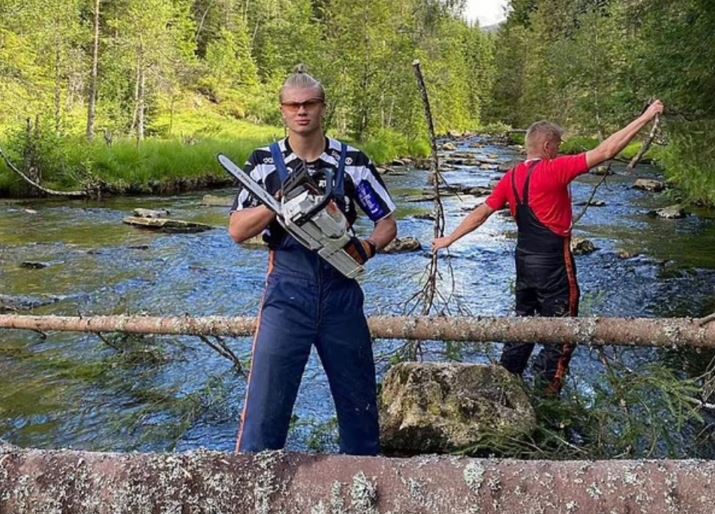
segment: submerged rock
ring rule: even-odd
[[[665,190],[665,183],[661,181],[650,179],[637,179],[634,184],[633,187],[637,189],[653,192],[659,192]]]
[[[574,255],[584,255],[589,254],[597,250],[597,248],[590,240],[582,238],[573,238],[570,243],[571,247],[571,250]]]
[[[499,365],[488,366],[456,363],[423,363],[410,362],[397,364],[391,368],[384,380],[380,399],[381,443],[385,453],[411,454],[455,451],[476,445],[485,434],[509,437],[520,437],[532,432],[536,425],[536,417],[526,392],[522,389],[519,379]]]
[[[648,212],[648,215],[655,217],[659,217],[667,219],[679,219],[687,217],[687,213],[683,207],[679,204],[674,205],[669,206],[659,209],[653,210]]]
[[[605,201],[599,200],[597,200],[593,199],[595,200],[577,202],[573,205],[578,206],[586,206],[586,205],[594,207],[603,207],[607,205]]]
[[[0,313],[16,312],[35,309],[35,308],[55,303],[63,299],[62,297],[56,296],[34,296],[12,295],[0,294]]]
[[[213,195],[208,194],[203,196],[201,203],[202,205],[207,206],[226,207],[230,207],[233,205],[234,197],[224,197]]]
[[[392,254],[412,252],[421,250],[421,245],[419,241],[412,237],[408,237],[404,238],[396,238],[378,253]]]
[[[29,269],[41,269],[46,268],[50,266],[50,263],[38,261],[24,261],[20,263],[20,267],[22,268]]]

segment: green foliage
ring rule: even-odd
[[[598,146],[599,140],[596,138],[590,137],[579,136],[575,137],[569,137],[563,142],[560,148],[560,152],[564,154],[576,154],[593,149]]]
[[[538,398],[534,399],[539,427],[529,438],[518,439],[496,432],[486,434],[480,444],[463,452],[468,454],[481,455],[493,454],[511,458],[534,458],[554,460],[569,459],[583,460],[617,458],[681,458],[697,456],[699,450],[693,446],[696,441],[694,436],[705,424],[698,408],[698,397],[703,391],[703,378],[691,379],[683,378],[664,365],[655,363],[640,367],[636,372],[616,362],[606,360],[606,370],[589,392],[576,385],[564,391],[560,399]]]
[[[667,107],[664,127],[669,143],[665,152],[656,146],[648,155],[663,165],[670,180],[682,187],[688,200],[713,204],[715,181],[710,150],[715,142],[712,129],[715,118],[715,66],[715,47],[712,43],[712,35],[715,31],[715,13],[709,0],[688,0],[681,2],[611,0],[606,2],[555,0],[521,0],[512,2],[512,11],[496,38],[494,55],[496,70],[491,101],[486,108],[487,119],[504,121],[515,126],[525,127],[537,119],[547,118],[565,126],[578,135],[602,139],[634,118],[651,98],[660,97]],[[569,152],[580,151],[569,142],[562,147]],[[637,151],[632,146],[624,155],[631,157]]]
[[[409,139],[405,136],[396,132],[388,130],[381,130],[372,135],[365,143],[357,145],[376,163],[381,164],[388,163],[396,158],[408,155],[416,157],[425,157],[429,155],[431,151],[430,145],[426,138]]]
[[[155,180],[181,164],[168,154],[170,148],[181,156],[196,154],[196,148],[177,150],[174,139],[189,141],[234,138],[236,131],[226,128],[235,120],[281,126],[277,97],[282,83],[298,62],[306,64],[310,72],[322,81],[327,91],[327,129],[369,148],[378,163],[406,154],[423,155],[427,152],[424,110],[412,67],[414,58],[421,59],[438,132],[475,130],[479,125],[493,81],[493,39],[459,17],[464,3],[412,0],[351,2],[346,0],[123,0],[100,3],[98,100],[95,127],[98,139],[114,140],[113,151],[92,145],[82,150],[81,136],[86,133],[89,74],[94,43],[93,4],[80,0],[60,0],[57,9],[47,9],[43,0],[7,0],[0,4],[0,142],[39,113],[58,138],[59,147],[72,155],[48,167],[47,179],[68,185],[81,182],[83,174],[96,172],[104,179],[118,184],[130,180]],[[162,138],[161,142],[138,149],[142,157],[131,158],[127,138]],[[6,192],[15,187],[16,178],[2,172],[0,186]],[[238,136],[247,142],[267,138]],[[187,168],[198,167],[193,159],[187,159]],[[265,131],[279,136],[280,127]],[[149,172],[146,167],[157,164],[159,169]],[[139,169],[120,170],[126,164]]]

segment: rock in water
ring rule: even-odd
[[[421,245],[419,241],[412,237],[405,238],[396,238],[378,253],[394,254],[397,253],[405,253],[417,251],[421,250]]]
[[[485,434],[518,437],[531,433],[536,428],[536,417],[526,392],[522,389],[519,379],[499,365],[488,366],[456,363],[427,363],[407,362],[394,365],[385,377],[380,398],[381,441],[383,452],[397,454],[412,454],[455,451],[476,445]]]
[[[687,214],[684,208],[678,204],[668,206],[660,209],[649,211],[649,216],[659,217],[667,219],[678,219],[685,218]]]
[[[165,218],[170,215],[170,211],[163,209],[153,209],[137,208],[133,211],[134,217],[147,218]]]
[[[663,182],[651,179],[637,179],[633,186],[634,188],[652,192],[659,192],[665,190],[665,185]]]
[[[609,166],[599,166],[590,170],[590,174],[602,176],[605,175],[613,175],[614,173],[610,168]]]
[[[574,255],[584,255],[589,254],[597,250],[595,246],[590,240],[582,238],[575,238],[571,240],[571,250]]]
[[[171,233],[192,233],[215,229],[215,227],[199,223],[170,219],[156,218],[127,217],[122,220],[126,224],[148,229]]]

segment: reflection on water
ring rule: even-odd
[[[263,288],[267,254],[263,249],[238,247],[227,238],[225,208],[200,206],[201,193],[170,197],[117,198],[100,202],[62,202],[52,201],[0,202],[0,293],[20,300],[49,302],[30,311],[37,314],[256,315]],[[195,337],[126,338],[80,334],[3,331],[0,350],[0,437],[22,446],[123,450],[189,449],[199,447],[229,451],[233,449],[246,378]],[[595,196],[608,205],[590,208],[574,234],[591,239],[600,250],[576,259],[582,292],[582,314],[617,316],[698,316],[713,308],[715,268],[715,222],[704,215],[675,221],[650,218],[646,213],[668,199],[631,189],[634,178],[623,173],[610,178]],[[514,222],[497,213],[479,230],[453,245],[450,256],[456,283],[456,301],[473,314],[508,315],[512,309]],[[422,252],[374,258],[363,281],[368,314],[402,314],[403,302],[416,291],[429,257],[432,223],[413,217],[431,211],[430,202],[406,203],[404,198],[417,196],[427,185],[426,171],[410,170],[405,174],[384,177],[399,206],[399,236],[415,236],[424,244]],[[329,389],[317,359],[312,357],[302,385],[288,446],[292,449],[324,448],[335,432]],[[172,217],[215,225],[217,230],[196,234],[159,234],[126,226],[120,221],[136,207],[169,209]],[[444,174],[448,182],[485,187],[502,173],[462,166]],[[452,230],[478,198],[463,195],[446,198],[447,228]],[[577,350],[571,372],[586,383],[601,367],[586,349]],[[462,345],[456,353],[463,360],[484,361],[498,354],[498,345]],[[463,150],[496,155],[505,162],[519,157],[511,149],[498,146],[470,147],[478,140],[463,142]],[[378,341],[376,347],[381,375],[399,342]],[[574,201],[586,200],[597,177],[585,176],[573,185]],[[250,339],[229,340],[236,353],[248,366]],[[427,345],[427,358],[442,358],[443,345]],[[619,249],[641,254],[623,261],[617,256]],[[44,269],[28,269],[21,266],[24,261],[43,263]],[[637,359],[653,358],[654,350],[640,350]],[[371,227],[363,218],[357,226],[364,234]]]

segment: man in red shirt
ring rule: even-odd
[[[434,240],[432,246],[434,252],[447,247],[483,224],[492,213],[508,204],[518,226],[516,253],[516,312],[518,316],[576,316],[578,312],[579,289],[576,279],[574,260],[570,248],[572,221],[571,201],[568,186],[577,177],[621,152],[646,124],[663,111],[663,104],[657,99],[637,118],[625,127],[607,138],[596,149],[573,156],[557,157],[563,131],[557,125],[544,121],[536,122],[528,130],[526,136],[527,159],[505,174],[486,201],[469,214],[451,234]],[[537,379],[546,383],[548,393],[558,394],[566,374],[573,347],[569,345],[545,345],[533,366]],[[501,358],[501,364],[512,373],[521,374],[534,347],[534,343],[506,343]]]

